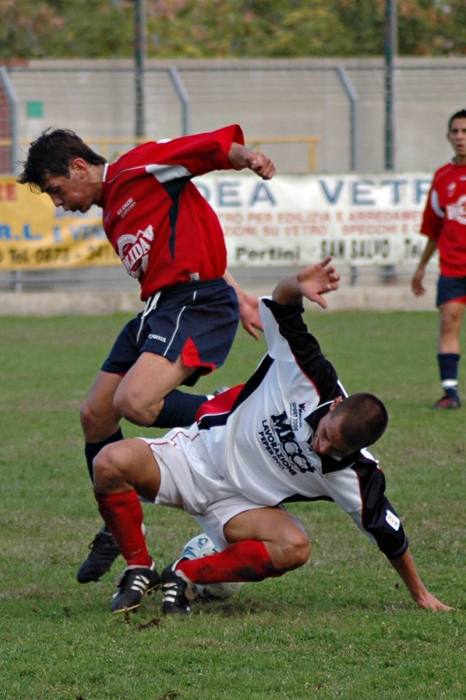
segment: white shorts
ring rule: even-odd
[[[150,447],[160,469],[161,475],[161,486],[153,504],[182,509],[194,516],[204,531],[211,539],[219,550],[224,549],[228,544],[223,533],[224,525],[235,516],[244,511],[267,507],[262,504],[255,503],[239,494],[224,478],[215,472],[212,465],[207,463],[196,451],[194,442],[187,431],[176,428],[161,439],[142,438]]]

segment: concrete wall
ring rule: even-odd
[[[97,277],[98,268],[88,269],[88,275],[76,276],[74,284],[64,281],[49,281],[47,286],[42,287],[36,282],[36,290],[25,284],[23,292],[0,291],[0,316],[10,316],[99,315],[121,312],[137,313],[143,308],[137,283],[126,275],[122,268],[112,268],[109,276],[109,268],[101,270],[101,278]],[[362,276],[357,286],[352,286],[347,275],[342,276],[339,290],[328,295],[329,311],[395,311],[435,311],[435,289],[437,274],[433,269],[426,277],[425,283],[427,294],[421,298],[415,298],[410,291],[410,276],[400,276],[388,284],[383,284],[380,278],[374,274]],[[263,268],[255,270],[248,268],[235,268],[234,275],[237,281],[244,290],[257,296],[270,294],[278,280],[297,268]],[[319,313],[323,312],[318,305],[308,302],[307,308]]]

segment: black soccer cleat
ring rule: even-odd
[[[82,584],[94,581],[99,581],[101,577],[110,570],[113,563],[120,554],[120,550],[111,533],[103,527],[97,534],[89,547],[91,551],[88,557],[82,564],[77,573],[77,581]]]
[[[111,604],[111,609],[112,613],[127,612],[132,610],[136,610],[140,607],[143,597],[149,594],[160,586],[160,577],[155,567],[154,561],[150,567],[140,567],[125,569],[115,583],[119,589],[114,595]]]
[[[188,584],[175,570],[180,560],[179,559],[165,568],[162,573],[162,590],[164,595],[162,609],[164,614],[175,614],[190,615],[190,605],[189,600],[194,598],[195,593],[194,584]]]
[[[433,405],[432,408],[449,409],[457,409],[461,407],[460,399],[458,395],[449,394],[445,394],[442,398]]]

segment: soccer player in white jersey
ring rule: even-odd
[[[449,609],[425,588],[416,569],[401,520],[385,494],[385,475],[366,448],[384,433],[388,418],[384,404],[375,395],[363,393],[347,396],[332,364],[323,355],[318,343],[303,322],[303,296],[325,307],[327,302],[321,295],[337,287],[339,278],[329,258],[279,282],[270,298],[261,299],[261,318],[269,350],[249,380],[204,404],[190,429],[174,429],[161,439],[131,439],[105,446],[94,461],[95,493],[101,515],[119,545],[127,564],[110,607],[114,613],[138,608],[144,595],[162,584],[164,613],[189,613],[191,593],[195,584],[212,584],[220,582],[251,582],[281,575],[306,563],[312,548],[302,525],[282,504],[294,500],[331,500],[342,508],[387,557],[420,607],[441,610]],[[143,515],[140,500],[182,509],[192,514],[220,552],[198,559],[182,559],[167,566],[159,577],[141,530]]]

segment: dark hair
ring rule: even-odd
[[[450,132],[452,125],[453,120],[461,118],[466,120],[466,109],[462,109],[451,116],[448,122],[448,132]]]
[[[50,176],[64,176],[69,177],[69,169],[71,161],[75,158],[81,158],[90,164],[95,165],[105,164],[106,160],[90,148],[72,130],[60,129],[53,130],[49,128],[40,135],[36,140],[31,143],[26,160],[22,163],[23,170],[18,179],[19,184],[29,184],[31,190],[35,192],[43,192],[46,181]]]
[[[388,422],[388,414],[385,406],[381,400],[372,394],[360,392],[347,397],[335,408],[334,417],[340,419],[340,434],[343,441],[355,451],[375,443],[385,432]]]

